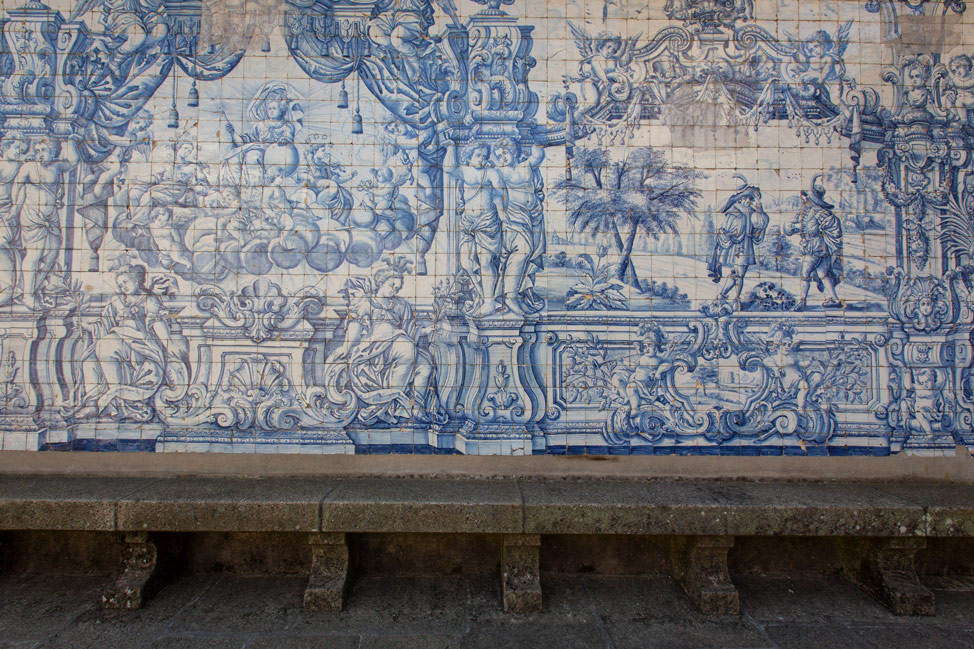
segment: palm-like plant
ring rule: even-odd
[[[974,261],[974,214],[968,214],[958,203],[955,199],[951,198],[947,206],[947,211],[941,216],[940,225],[940,238],[943,245],[944,253],[949,257],[953,257],[960,263],[963,257],[967,257],[969,261]]]
[[[566,296],[566,308],[572,310],[624,310],[628,308],[625,296],[620,292],[621,283],[611,277],[611,268],[602,262],[605,252],[605,246],[601,246],[596,260],[587,254],[578,255],[576,259],[582,272],[580,281],[571,287]]]
[[[556,189],[570,211],[568,219],[570,227],[577,232],[607,233],[621,256],[614,273],[617,280],[638,288],[640,283],[631,258],[635,242],[640,235],[657,239],[664,233],[676,234],[680,217],[684,214],[693,214],[700,195],[694,182],[704,175],[687,167],[669,164],[662,152],[649,148],[631,150],[622,161],[611,162],[608,152],[601,149],[578,148],[572,162],[573,180],[564,179],[556,184]]]

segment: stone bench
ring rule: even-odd
[[[349,551],[346,534],[406,533],[489,534],[502,537],[500,564],[504,609],[513,613],[541,609],[539,551],[544,535],[649,535],[670,537],[673,573],[703,613],[738,614],[739,599],[728,570],[727,555],[736,537],[836,537],[842,540],[842,571],[852,581],[874,595],[897,614],[920,615],[934,613],[934,594],[920,583],[914,567],[915,552],[924,548],[929,537],[974,537],[974,486],[940,483],[848,483],[613,480],[370,478],[121,478],[56,476],[34,477],[0,475],[0,531],[91,531],[119,533],[123,541],[122,560],[115,581],[102,597],[105,607],[138,608],[162,584],[177,553],[165,546],[166,533],[235,532],[284,532],[308,534],[312,562],[304,605],[311,610],[341,610],[349,579]]]

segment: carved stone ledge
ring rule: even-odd
[[[540,581],[540,535],[504,535],[503,540],[501,571],[504,612],[519,614],[542,611],[542,597]]]
[[[895,615],[935,615],[935,597],[933,592],[920,583],[915,567],[916,551],[926,548],[926,538],[906,537],[905,538],[845,539],[843,543],[842,562],[843,572],[847,579],[878,599]]]
[[[733,546],[734,538],[730,536],[682,536],[673,538],[671,545],[671,558],[675,577],[681,584],[691,599],[705,615],[735,615],[740,613],[739,594],[730,577],[727,562],[728,550]]]
[[[119,572],[113,582],[102,595],[102,607],[108,609],[139,609],[164,586],[169,573],[168,569],[172,553],[170,547],[161,549],[155,539],[151,539],[147,532],[124,533]]]
[[[349,584],[349,554],[345,533],[315,533],[308,536],[312,549],[312,562],[310,578],[304,594],[304,607],[305,611],[328,612],[339,612],[343,609],[344,600]]]

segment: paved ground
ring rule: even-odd
[[[696,613],[673,580],[657,577],[610,577],[586,575],[544,575],[545,609],[542,614],[516,617],[502,613],[494,580],[478,577],[365,577],[355,584],[346,611],[340,614],[305,614],[301,607],[304,577],[245,577],[226,574],[199,574],[183,577],[162,591],[144,610],[133,612],[102,611],[96,606],[105,577],[0,576],[0,649],[65,648],[349,649],[532,648],[773,648],[946,648],[974,646],[974,593],[965,584],[937,583],[938,615],[932,618],[897,618],[837,577],[788,579],[767,577],[737,578],[745,615],[710,618]]]

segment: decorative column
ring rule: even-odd
[[[33,135],[46,133],[48,129],[47,120],[52,114],[52,106],[56,91],[58,67],[58,48],[59,31],[65,22],[62,14],[38,1],[32,0],[19,8],[6,10],[7,19],[2,22],[2,52],[13,67],[0,83],[0,114],[4,119],[4,129]]]
[[[506,311],[486,316],[468,315],[460,337],[463,372],[458,399],[462,412],[456,427],[456,449],[466,453],[531,454],[533,432],[545,414],[545,398],[542,380],[536,365],[540,358],[540,345],[536,319]],[[528,86],[527,73],[536,63],[531,55],[533,27],[518,24],[518,17],[510,15],[499,8],[509,0],[474,0],[488,7],[469,19],[465,25],[468,36],[464,110],[457,112],[464,116],[459,128],[453,129],[455,147],[481,143],[493,145],[503,139],[526,148],[534,141],[533,128],[538,99]],[[457,182],[449,182],[447,186],[446,204],[451,222],[450,231],[458,231],[458,209],[463,203]],[[449,253],[451,260],[458,258],[459,242],[453,236]]]
[[[75,81],[87,48],[91,43],[87,26],[82,22],[71,22],[61,25],[57,35],[57,74],[55,78],[53,109],[51,117],[51,128],[57,136],[67,136],[74,133],[79,121],[85,118],[87,111],[93,108],[78,87],[71,82]]]
[[[891,269],[890,310],[893,321],[888,352],[890,363],[890,406],[879,414],[889,423],[891,430],[891,450],[911,449],[951,455],[958,444],[971,444],[972,408],[970,393],[965,388],[969,382],[972,351],[971,335],[974,318],[971,301],[972,295],[964,284],[970,280],[967,271],[949,271],[941,278],[925,276],[910,277],[901,269]]]
[[[883,145],[878,154],[879,167],[884,170],[882,191],[896,213],[896,267],[889,268],[890,288],[888,293],[891,321],[888,357],[890,362],[889,405],[878,414],[889,423],[891,452],[909,448],[916,452],[953,454],[957,445],[972,443],[972,408],[969,384],[972,355],[972,318],[970,267],[961,265],[963,260],[951,246],[950,227],[957,219],[974,219],[974,212],[965,215],[961,206],[969,202],[958,186],[969,165],[971,145],[962,130],[961,117],[936,102],[938,79],[946,73],[942,64],[935,65],[928,55],[903,57],[899,64],[884,71],[883,80],[894,84],[895,104],[889,113]]]
[[[528,87],[527,72],[536,62],[530,55],[533,45],[531,34],[533,26],[517,25],[518,17],[507,14],[498,8],[499,2],[491,2],[487,9],[471,17],[466,24],[469,37],[467,101],[468,113],[467,122],[469,126],[468,140],[482,141],[507,137],[520,140],[519,134],[527,127],[526,121],[536,114],[538,98]]]

